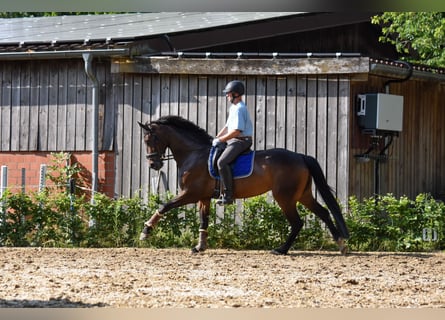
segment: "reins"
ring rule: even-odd
[[[169,155],[163,155],[159,157],[161,161],[166,161],[174,159],[173,155],[171,154],[167,154]],[[156,152],[152,153],[150,153],[146,155],[146,159],[150,160],[151,159],[152,159],[157,156],[158,156],[158,153]]]

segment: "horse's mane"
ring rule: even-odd
[[[164,116],[156,120],[151,122],[152,123],[163,125],[171,126],[181,131],[186,135],[190,137],[199,143],[209,145],[213,139],[206,131],[190,121],[179,116],[170,115]]]

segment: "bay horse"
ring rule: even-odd
[[[316,159],[310,156],[279,148],[255,151],[254,166],[251,176],[234,180],[234,198],[247,198],[255,196],[271,191],[276,202],[282,210],[291,227],[290,233],[283,244],[271,252],[275,254],[287,254],[304,224],[296,209],[297,201],[304,205],[322,220],[328,227],[342,254],[347,252],[345,241],[349,235],[340,207],[327,183],[321,168]],[[157,120],[143,124],[138,122],[143,131],[149,167],[155,170],[160,170],[165,159],[165,153],[168,148],[177,164],[180,192],[173,199],[161,205],[149,220],[145,222],[140,239],[145,240],[149,234],[165,213],[174,208],[197,202],[200,216],[199,242],[191,251],[195,253],[205,251],[207,247],[207,232],[211,200],[214,196],[216,180],[210,175],[208,168],[208,159],[213,138],[207,132],[190,121],[178,116],[163,116]],[[328,210],[315,200],[312,191],[312,179],[324,201],[331,212],[336,224],[332,220]]]

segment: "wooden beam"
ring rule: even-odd
[[[155,74],[212,75],[218,74],[249,75],[284,75],[305,74],[309,75],[332,74],[350,74],[355,77],[359,74],[367,74],[369,71],[369,58],[365,57],[341,58],[308,58],[286,59],[218,59],[208,58],[208,59],[160,57],[139,57],[131,59],[113,59],[111,67],[111,73],[136,73]]]

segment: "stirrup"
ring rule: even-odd
[[[224,205],[233,204],[234,202],[234,200],[232,198],[228,197],[224,196],[226,195],[221,195],[221,196],[216,202],[216,204],[220,205]]]

